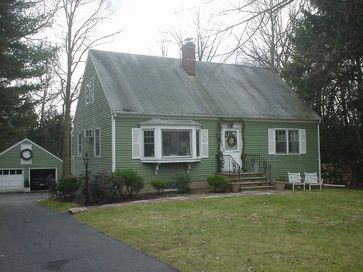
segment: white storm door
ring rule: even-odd
[[[226,128],[227,129],[222,129],[221,142],[222,146],[223,160],[222,171],[225,172],[232,172],[238,169],[235,167],[242,167],[241,160],[241,139],[240,130],[236,129],[232,129]],[[235,166],[237,162],[238,166]]]

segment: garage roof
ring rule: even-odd
[[[20,144],[27,141],[41,149],[43,151],[50,155],[56,159],[62,162],[63,162],[62,159],[61,159],[55,155],[45,149],[32,141],[27,138],[24,139],[18,142],[6,149],[1,152],[0,155],[1,156],[14,148]]]

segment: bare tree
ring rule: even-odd
[[[267,10],[267,11],[262,18],[262,21],[258,18],[252,20],[249,29],[246,30],[245,37],[250,37],[238,50],[238,54],[243,58],[242,62],[263,67],[268,68],[277,73],[280,73],[282,69],[288,61],[291,55],[291,41],[288,36],[293,32],[297,25],[297,19],[305,5],[305,1],[295,1],[295,4],[279,9],[273,9],[278,0],[257,0],[251,7],[257,14],[262,10]]]
[[[209,62],[213,60],[217,56],[218,50],[225,34],[225,33],[215,26],[210,19],[204,21],[201,15],[200,8],[196,13],[193,20],[194,30],[194,35],[196,44],[197,56],[198,61],[205,61]],[[177,44],[179,46],[180,52],[186,38],[188,38],[180,28],[179,30],[169,31],[170,34]]]
[[[68,176],[70,172],[70,143],[71,121],[71,107],[73,102],[77,99],[80,87],[82,81],[82,77],[76,78],[75,74],[81,63],[83,63],[87,52],[91,48],[106,42],[107,39],[112,37],[120,31],[97,35],[97,28],[99,24],[108,18],[111,14],[108,0],[60,0],[60,6],[59,15],[64,16],[65,22],[65,34],[63,38],[63,45],[66,61],[64,68],[59,65],[56,73],[60,79],[61,89],[61,94],[63,101],[63,114],[64,118],[63,145],[62,151],[63,165],[63,175]]]
[[[168,38],[168,33],[164,31],[160,31],[160,36],[161,38],[159,42],[160,46],[161,54],[164,58],[168,56],[169,43],[172,41]]]
[[[224,53],[224,61],[227,61],[231,56],[236,55],[242,56],[251,63],[265,67],[271,68],[276,71],[280,69],[280,63],[287,55],[289,44],[286,44],[288,35],[292,29],[294,21],[286,18],[295,18],[299,12],[290,7],[295,5],[299,7],[307,0],[244,0],[233,6],[218,13],[217,17],[228,17],[229,24],[221,28],[220,32],[227,32],[232,33],[236,40],[236,44],[231,49]],[[290,9],[290,16],[288,13],[287,9]]]

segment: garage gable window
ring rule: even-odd
[[[82,154],[82,133],[79,133],[78,136],[78,156],[81,156]]]
[[[99,128],[98,128],[94,130],[94,156],[97,157],[101,157],[101,132]]]

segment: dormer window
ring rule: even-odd
[[[85,104],[86,106],[91,104],[94,103],[94,81],[92,77],[91,79],[86,82],[85,87]]]

